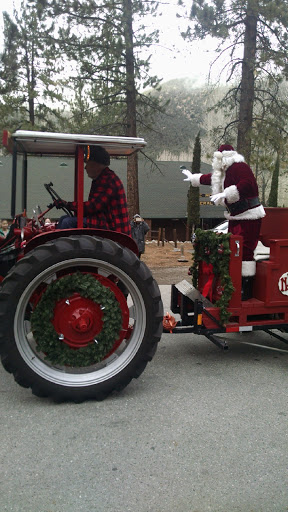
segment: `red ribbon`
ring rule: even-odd
[[[213,266],[211,263],[207,264],[206,262],[202,261],[202,274],[208,276],[208,279],[206,283],[203,288],[202,295],[205,297],[209,296],[208,297],[211,302],[212,300],[212,288],[214,276],[213,270]]]

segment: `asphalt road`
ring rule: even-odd
[[[205,338],[188,334],[175,335],[164,334],[155,357],[138,380],[134,381],[120,394],[116,394],[103,402],[87,402],[80,404],[55,404],[48,400],[36,398],[29,391],[18,386],[10,375],[0,368],[1,452],[0,512],[24,512],[288,512],[288,447],[287,364],[288,346],[258,331],[256,334],[230,335],[230,350],[224,353]],[[161,286],[166,310],[169,303],[167,286]],[[245,343],[263,344],[269,349]]]

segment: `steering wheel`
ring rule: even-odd
[[[53,187],[53,183],[51,182],[48,184],[44,184],[44,186],[50,195],[53,200],[53,201],[58,200],[62,201],[62,199],[58,194],[52,187]],[[60,208],[68,215],[70,216],[74,216],[73,215],[72,209],[71,211],[70,208],[66,206],[64,208],[64,206]]]

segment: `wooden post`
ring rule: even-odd
[[[176,249],[177,247],[177,233],[176,229],[173,229],[173,235],[174,245]]]
[[[159,247],[161,238],[162,230],[160,227],[158,231],[158,237],[157,244]]]

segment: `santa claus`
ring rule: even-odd
[[[212,164],[212,173],[208,174],[192,174],[188,169],[183,169],[182,172],[186,177],[185,181],[190,181],[193,186],[208,185],[212,185],[212,194],[210,198],[215,205],[225,205],[227,210],[224,214],[229,221],[228,226],[228,232],[243,237],[242,285],[242,300],[246,300],[252,296],[252,289],[253,277],[256,271],[256,263],[254,259],[254,251],[258,242],[261,224],[261,220],[265,215],[265,211],[259,200],[257,183],[251,168],[246,164],[243,156],[237,153],[231,145],[226,144],[220,146],[219,150],[214,153]]]

